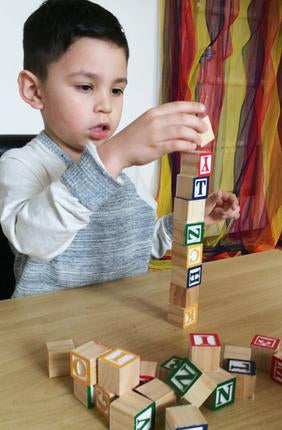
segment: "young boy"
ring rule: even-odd
[[[143,273],[147,270],[150,256],[161,257],[171,245],[171,217],[166,217],[156,222],[154,203],[135,188],[123,171],[126,167],[145,164],[172,151],[192,151],[199,142],[199,133],[206,131],[204,122],[196,115],[204,112],[204,106],[198,103],[179,102],[163,105],[147,112],[112,138],[122,114],[123,94],[127,81],[128,44],[123,30],[116,18],[102,7],[87,0],[47,0],[27,20],[24,27],[24,70],[20,72],[18,80],[20,95],[30,106],[41,111],[45,130],[23,148],[8,151],[0,160],[0,211],[2,228],[14,249],[16,286],[14,297],[41,293],[65,288],[78,287]],[[206,221],[219,214],[219,218],[238,215],[238,202],[233,195],[212,195]]]

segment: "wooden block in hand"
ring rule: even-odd
[[[201,148],[205,146],[210,142],[214,140],[214,135],[210,120],[208,116],[208,115],[202,118],[208,127],[208,129],[206,132],[202,133],[199,134],[199,135],[201,142],[199,146],[201,147]]]
[[[175,370],[179,365],[181,361],[182,363],[183,358],[177,356],[173,356],[171,357],[160,365],[159,374],[159,379],[166,383],[168,379],[168,378]]]
[[[165,420],[166,418],[165,430],[179,430],[183,429],[183,430],[187,429],[192,430],[208,430],[208,424],[206,420],[200,411],[196,406],[190,405],[178,405],[180,406],[170,407],[166,409],[166,415]]]
[[[130,429],[139,430],[143,429],[150,430],[154,427],[155,411],[155,403],[143,396],[133,391],[128,391],[120,397],[112,402],[110,408],[110,430],[128,430]]]
[[[89,409],[93,407],[94,405],[94,395],[95,387],[92,385],[88,386],[77,381],[78,380],[73,379],[73,393],[74,395],[85,407]]]
[[[207,372],[207,376],[212,380],[216,387],[204,404],[208,409],[216,410],[226,406],[230,405],[234,402],[235,398],[236,386],[236,377],[223,369],[219,368],[218,370],[211,372]]]
[[[177,176],[176,193],[176,197],[188,200],[194,200],[207,199],[209,186],[209,177],[192,177],[187,175],[179,174]]]
[[[259,335],[255,335],[252,340],[250,345],[252,353],[251,355],[251,359],[256,362],[257,371],[265,371],[270,373],[272,361],[272,355],[278,352],[280,344],[280,339],[267,336]]]
[[[236,359],[247,360],[251,360],[251,348],[249,347],[245,347],[233,345],[225,345],[223,359]]]
[[[192,362],[196,365],[200,367],[204,372],[208,372],[218,370],[220,366],[220,359],[221,345],[217,333],[189,333],[189,357]]]
[[[245,400],[251,399],[252,401],[255,397],[256,373],[256,365],[254,361],[238,359],[224,359],[224,369],[228,371],[230,374],[234,374],[236,377],[236,393],[235,397],[238,399]]]
[[[130,352],[120,349],[115,349],[99,358],[98,363],[98,384],[107,391],[114,393],[119,396],[135,387],[139,385],[140,365],[140,357]]]
[[[194,151],[187,153],[181,153],[181,160],[180,173],[186,175],[195,177],[206,176],[212,176],[212,152]]]
[[[111,349],[99,342],[91,341],[72,350],[70,354],[71,376],[78,381],[86,385],[95,385],[97,382],[97,358]]]
[[[156,412],[156,426],[163,425],[165,417],[165,409],[170,406],[174,406],[176,403],[176,396],[174,390],[165,383],[159,379],[155,378],[147,383],[136,388],[135,391],[138,393],[143,395],[149,399],[155,402]]]
[[[170,285],[169,296],[169,303],[179,307],[185,308],[190,307],[196,304],[198,304],[199,300],[199,293],[200,289],[199,285],[196,286],[192,288],[185,288],[172,284]]]
[[[175,197],[174,201],[173,218],[173,222],[175,226],[176,221],[180,221],[182,223],[186,224],[198,222],[204,222],[205,212],[205,207],[206,201],[205,199],[199,200],[187,200]]]
[[[75,346],[72,339],[65,340],[53,341],[46,343],[47,355],[47,363],[48,373],[50,378],[59,376],[70,375],[70,352]]]
[[[174,305],[169,303],[168,306],[168,321],[174,325],[185,329],[190,327],[197,323],[198,319],[198,305],[196,302],[194,305],[184,308],[177,306]]]
[[[168,379],[168,383],[177,393],[181,398],[183,400],[187,401],[195,406],[200,407],[216,388],[216,383],[205,373],[197,366],[188,359],[184,359],[180,363],[176,370],[172,373]]]
[[[279,351],[273,355],[272,359],[271,376],[273,380],[281,384],[282,384],[282,351]]]
[[[95,386],[94,399],[94,401],[95,407],[98,413],[108,422],[109,422],[110,418],[110,406],[112,401],[118,397],[113,393],[107,391],[97,384]]]
[[[141,383],[145,383],[157,377],[158,375],[158,363],[155,361],[151,361],[141,360],[140,365],[140,373],[139,382]]]

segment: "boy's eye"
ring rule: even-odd
[[[124,92],[124,90],[120,88],[113,88],[112,91],[113,94],[116,95],[122,95]]]
[[[80,90],[82,92],[87,93],[91,91],[92,91],[93,88],[92,85],[86,84],[81,84],[76,86],[78,90]]]

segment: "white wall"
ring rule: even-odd
[[[159,94],[159,33],[158,22],[159,18],[158,5],[158,0],[97,0],[97,3],[110,10],[120,21],[125,30],[129,42],[130,56],[128,78],[129,83],[126,91],[124,112],[119,129],[123,127],[149,108],[158,104]],[[17,83],[17,76],[22,67],[23,60],[22,45],[22,35],[24,20],[43,2],[39,0],[11,0],[1,1],[0,10],[0,38],[1,60],[0,99],[0,134],[36,134],[42,129],[42,123],[40,113],[34,110],[23,102],[18,94]],[[151,163],[142,170],[142,175],[150,189],[155,190],[156,186],[156,163]]]

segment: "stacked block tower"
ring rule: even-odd
[[[168,317],[169,322],[186,329],[198,321],[198,314],[199,290],[202,278],[202,259],[203,249],[205,205],[208,194],[209,186],[209,180],[212,173],[212,153],[201,149],[190,153],[183,153],[181,156],[181,162],[180,173],[177,177],[176,194],[174,202],[173,225],[172,264],[172,274],[169,294]],[[200,135],[201,139],[201,148],[214,139],[214,137],[208,115],[204,119],[208,127],[208,131]]]

